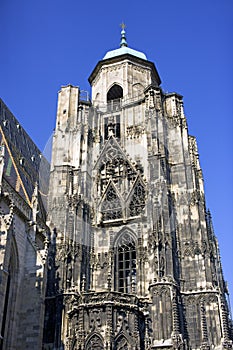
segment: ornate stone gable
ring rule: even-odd
[[[133,165],[115,138],[111,136],[105,145],[95,165],[95,169],[97,174],[96,181],[97,192],[99,200],[98,205],[98,210],[101,214],[101,218],[99,218],[99,223],[115,220],[122,220],[124,221],[128,219],[142,214],[145,207],[146,193],[146,185],[142,178],[143,171],[142,167]]]
[[[123,200],[117,190],[112,180],[113,179],[110,179],[105,191],[105,192],[101,200],[100,206],[102,215],[102,220],[105,221],[121,219],[123,218],[123,209],[122,211],[123,205]]]

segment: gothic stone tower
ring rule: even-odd
[[[114,349],[219,349],[232,348],[232,339],[228,308],[225,297],[226,289],[223,277],[217,243],[212,227],[210,213],[206,211],[202,176],[195,137],[189,135],[181,95],[174,93],[164,93],[160,87],[160,78],[154,64],[148,60],[144,54],[128,47],[123,28],[120,48],[109,52],[96,66],[89,79],[92,89],[92,102],[82,99],[79,88],[70,85],[61,88],[58,99],[58,111],[53,143],[49,199],[49,225],[53,233],[49,262],[44,343],[44,349]]]

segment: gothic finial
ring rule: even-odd
[[[126,26],[125,23],[122,22],[120,26],[121,26],[122,30],[121,33],[121,38],[120,47],[127,47],[128,45],[126,40],[125,31]]]

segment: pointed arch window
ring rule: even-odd
[[[86,346],[86,350],[104,350],[103,342],[99,336],[95,334],[95,335],[92,336],[89,340]]]
[[[135,186],[134,191],[129,204],[129,215],[132,217],[137,216],[141,214],[145,206],[145,195],[146,193],[144,185],[139,181],[138,181]]]
[[[129,350],[128,342],[127,341],[125,337],[124,336],[120,336],[116,341],[115,345],[114,350]]]
[[[132,293],[136,292],[136,248],[134,239],[130,233],[126,232],[119,239],[115,248],[115,270],[117,278],[115,282],[116,284],[115,288],[120,292],[127,293]]]
[[[111,182],[107,189],[106,193],[105,198],[102,204],[102,208],[103,221],[107,221],[112,220],[121,219],[123,215],[122,212],[122,208],[120,199],[117,194],[116,190],[113,185]]]

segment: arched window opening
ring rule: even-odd
[[[129,233],[124,233],[118,241],[116,248],[115,261],[115,267],[117,274],[116,284],[116,288],[119,292],[128,293],[136,293],[136,250],[135,243],[132,237]]]
[[[109,90],[107,94],[107,102],[110,102],[108,101],[119,99],[123,97],[123,90],[121,86],[117,84],[114,84]]]
[[[134,84],[132,88],[133,88],[133,97],[138,97],[143,96],[143,94],[144,88],[142,84],[138,83],[137,83],[135,84]]]
[[[107,103],[108,111],[111,112],[119,111],[121,107],[121,100],[123,96],[123,91],[122,87],[117,84],[114,84],[109,90],[107,94]]]

